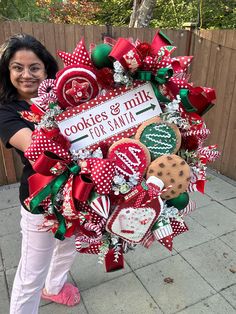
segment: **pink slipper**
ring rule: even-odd
[[[45,292],[42,292],[42,296],[41,294],[42,299],[51,301],[56,303],[63,304],[69,306],[73,306],[77,305],[80,301],[80,294],[78,288],[69,283],[65,283],[63,287],[60,292],[56,295],[48,295],[43,293]]]

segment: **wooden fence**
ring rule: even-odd
[[[210,144],[219,143],[219,148],[222,152],[222,157],[211,166],[231,179],[236,179],[236,147],[234,137],[236,138],[236,105],[233,106],[236,96],[235,80],[236,44],[236,30],[202,31],[195,32],[184,30],[163,30],[168,37],[173,40],[177,48],[174,55],[194,55],[195,57],[191,67],[191,79],[196,85],[214,87],[217,93],[217,99],[215,107],[206,114],[206,122],[212,133],[208,141]],[[59,24],[47,24],[11,21],[0,23],[0,44],[11,35],[16,33],[23,32],[33,35],[43,43],[55,57],[57,49],[72,52],[82,35],[88,48],[90,43],[100,43],[104,36],[110,36],[114,38],[123,37],[129,37],[138,38],[142,41],[150,42],[157,30],[155,29],[137,29],[122,27],[90,26],[69,25]],[[13,151],[7,150],[1,145],[0,160],[0,185],[12,183],[18,181],[20,177],[22,167],[19,159]],[[62,67],[61,59],[57,58],[60,66]]]

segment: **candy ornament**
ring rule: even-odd
[[[56,79],[57,97],[61,108],[73,107],[85,102],[89,101],[90,99],[94,98],[98,95],[99,89],[96,76],[94,70],[90,67],[82,65],[72,65],[68,66],[57,73]]]

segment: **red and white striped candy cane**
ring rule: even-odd
[[[76,250],[79,251],[82,249],[84,244],[89,246],[92,244],[96,244],[100,242],[102,237],[102,232],[100,227],[99,226],[89,222],[88,222],[84,224],[84,227],[86,230],[95,232],[95,235],[90,237],[90,236],[85,235],[81,235],[77,236],[75,240]]]
[[[213,145],[211,146],[203,147],[198,149],[198,153],[200,154],[200,158],[202,156],[206,158],[210,162],[214,162],[218,157],[219,159],[220,153],[217,149],[216,151],[217,145]]]
[[[46,95],[51,94],[49,93],[56,94],[56,90],[55,81],[54,79],[45,79],[47,80],[43,80],[39,86],[38,91],[38,96],[41,96],[39,97]]]
[[[183,209],[180,211],[179,210],[179,214],[185,216],[187,215],[196,209],[196,202],[191,200],[190,200],[188,205]]]
[[[196,136],[200,139],[203,140],[207,139],[208,135],[209,137],[210,131],[210,130],[206,128],[202,128],[204,129],[196,130],[191,130],[183,133],[184,138],[185,137],[192,136]]]

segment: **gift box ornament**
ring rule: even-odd
[[[124,260],[123,253],[121,249],[120,250],[118,253],[118,257],[114,248],[110,248],[105,257],[105,267],[107,272],[110,272],[122,269],[124,268]]]
[[[205,114],[208,110],[212,108],[214,105],[212,102],[216,97],[214,89],[202,87],[193,87],[188,90],[186,89],[181,89],[180,91],[180,95],[182,103],[184,107],[187,112],[195,112],[201,116]]]

